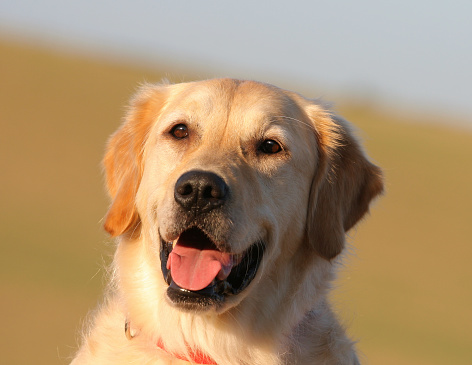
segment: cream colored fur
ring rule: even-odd
[[[344,245],[344,234],[367,212],[370,201],[383,190],[380,170],[366,159],[346,122],[334,116],[321,104],[272,86],[254,82],[222,79],[174,85],[144,85],[132,101],[125,122],[110,140],[104,162],[112,203],[105,220],[105,227],[118,242],[113,264],[111,286],[104,304],[99,308],[73,364],[189,364],[173,357],[172,353],[185,354],[188,348],[200,350],[222,365],[343,364],[359,364],[354,347],[330,309],[326,298]],[[194,169],[211,171],[222,177],[231,189],[231,200],[226,212],[218,216],[215,227],[234,253],[242,253],[255,241],[262,239],[267,245],[257,276],[241,294],[228,298],[223,306],[205,311],[184,311],[172,305],[166,294],[167,285],[161,271],[159,254],[160,236],[170,241],[179,217],[173,195],[175,182],[184,173]],[[256,147],[265,139],[277,140],[284,150],[272,156],[259,153]],[[176,141],[169,136],[170,128],[179,123],[187,124],[190,133],[188,139]],[[131,324],[132,340],[125,336],[124,327],[127,320]],[[157,347],[158,340],[165,344],[166,352]]]

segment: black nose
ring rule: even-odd
[[[211,210],[221,206],[225,203],[228,195],[228,187],[224,180],[219,176],[211,172],[209,172],[194,170],[183,174],[177,181],[175,185],[174,196],[176,202],[188,211],[193,211],[197,215]]]

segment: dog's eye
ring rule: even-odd
[[[273,140],[269,139],[268,140],[264,140],[259,147],[259,150],[264,153],[267,154],[275,154],[281,151],[282,150],[282,146],[281,148],[280,144]]]
[[[189,133],[188,128],[185,124],[177,124],[171,129],[170,133],[174,138],[178,139],[182,139],[188,137]]]

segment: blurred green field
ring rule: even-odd
[[[104,266],[113,250],[113,244],[101,230],[101,220],[107,207],[100,162],[106,140],[120,122],[126,101],[140,81],[160,81],[166,74],[73,54],[61,53],[0,41],[0,182],[0,235],[1,239],[0,274],[2,329],[0,336],[2,364],[66,364],[75,349],[81,322],[100,299],[103,285]],[[358,126],[369,153],[386,172],[387,194],[374,205],[371,216],[349,234],[353,249],[336,284],[333,299],[351,334],[358,339],[365,364],[406,365],[472,364],[472,240],[469,228],[472,221],[472,133],[430,123],[434,116],[412,117],[406,112],[387,113],[372,106],[346,102],[339,106],[339,111]],[[180,74],[176,82],[187,79]]]

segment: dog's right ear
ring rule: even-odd
[[[331,115],[319,105],[311,105],[308,109],[308,113],[314,124],[318,142],[319,159],[316,174],[311,188],[307,222],[307,238],[321,257],[330,260],[337,256],[344,248],[345,240],[345,233],[357,223],[368,211],[370,202],[383,191],[383,182],[381,170],[367,159],[357,140],[346,122],[338,117]]]
[[[146,84],[140,88],[131,101],[124,123],[111,137],[108,143],[103,163],[106,176],[106,185],[112,202],[104,220],[104,228],[111,236],[115,237],[130,231],[134,235],[139,233],[140,218],[135,205],[136,194],[140,184],[143,171],[143,149],[153,123],[156,122],[166,102],[169,88],[165,86]]]

